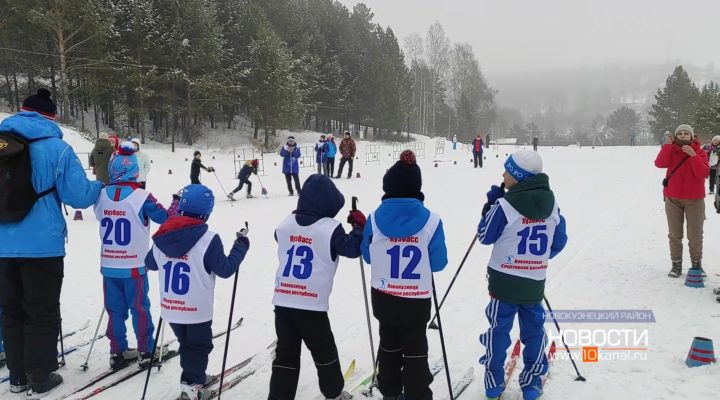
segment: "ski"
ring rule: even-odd
[[[521,343],[519,339],[516,341],[511,354],[510,360],[506,363],[505,368],[505,376],[503,384],[507,387],[507,385],[510,381],[514,370],[517,364],[517,361],[520,355],[521,347]],[[495,399],[500,400],[503,398],[504,391]]]
[[[90,320],[86,320],[86,322],[80,327],[72,331],[63,334],[62,339],[65,339],[74,335],[77,333],[82,331],[88,328],[90,323]]]
[[[454,385],[452,393],[453,393],[453,398],[456,399],[470,386],[474,379],[474,368],[470,367],[459,381]]]
[[[237,376],[228,381],[223,382],[223,384],[221,388],[216,388],[209,391],[208,396],[203,400],[210,400],[218,397],[220,393],[220,389],[224,392],[231,389],[256,372],[258,365],[251,368],[245,369]],[[275,353],[275,349],[277,345],[277,340],[274,340],[270,345],[265,348],[269,351],[269,358],[274,358]],[[254,358],[256,356],[251,356],[250,359]],[[228,374],[226,371],[226,377]]]
[[[353,359],[348,367],[343,374],[343,378],[345,382],[353,375],[354,375],[356,366],[356,361],[357,360]],[[317,397],[317,400],[323,400],[326,398],[322,395],[321,395]]]
[[[150,365],[146,365],[131,371],[115,380],[97,388],[83,397],[78,398],[77,400],[84,400],[94,396],[104,391],[132,378],[133,377],[146,371]],[[108,370],[92,379],[89,383],[78,389],[55,400],[61,400],[71,396],[73,396],[89,388],[95,384],[118,372],[127,370],[127,367],[116,370]],[[164,362],[173,358],[179,355],[178,351],[172,350],[163,356],[162,361]],[[227,329],[225,329],[213,335],[213,339],[223,336],[227,333]],[[242,324],[243,318],[241,318],[231,327],[230,331],[234,330]],[[177,341],[177,337],[163,345],[165,349],[168,345]],[[161,367],[162,363],[153,362],[152,367]]]
[[[372,372],[349,392],[353,395],[360,394],[366,397],[371,397],[372,389],[377,388],[377,382],[372,382],[373,378]],[[444,363],[442,359],[437,359],[430,367],[430,371],[433,377],[439,374],[444,368]]]

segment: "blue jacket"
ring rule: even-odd
[[[335,218],[346,202],[344,197],[331,180],[326,176],[319,174],[313,174],[306,180],[300,193],[295,213],[295,220],[301,226],[309,226],[323,218]],[[331,236],[330,251],[334,262],[338,255],[350,258],[357,258],[361,255],[360,246],[363,235],[362,230],[354,229],[347,235],[342,225],[338,225]],[[277,237],[275,233],[275,241]]]
[[[167,256],[177,258],[181,257],[188,253],[197,242],[208,230],[208,226],[200,220],[184,216],[176,215],[167,220],[153,237],[154,245]],[[235,241],[227,257],[225,254],[222,242],[217,234],[215,234],[203,258],[203,267],[208,274],[213,273],[222,278],[229,278],[235,273],[249,249],[242,243]],[[158,266],[151,249],[145,259],[145,266],[151,270],[158,270]]]
[[[0,122],[0,132],[15,134],[27,140],[35,141],[30,144],[30,153],[33,172],[32,176],[34,189],[39,192],[55,187],[55,191],[37,201],[25,219],[16,223],[0,223],[0,258],[40,258],[64,256],[67,231],[65,220],[61,210],[61,201],[77,209],[84,209],[94,204],[102,187],[102,182],[88,180],[85,172],[77,156],[69,145],[62,140],[63,135],[58,125],[35,112],[21,112]]]
[[[155,197],[150,193],[139,213],[139,218],[145,221],[145,227],[149,223],[149,219],[158,224],[164,223],[168,218],[168,213],[162,204],[158,203]],[[101,267],[102,276],[114,278],[129,278],[136,275],[141,275],[145,274],[146,270],[143,265],[138,265],[137,268],[129,269],[109,268]],[[107,196],[115,201],[121,201],[129,196],[135,190],[133,186],[121,183],[108,186],[107,191]]]
[[[337,146],[334,141],[331,140],[326,142],[327,150],[327,157],[330,158],[335,158],[337,151]]]
[[[407,237],[415,234],[423,228],[429,219],[430,213],[420,200],[409,198],[390,198],[383,201],[374,214],[378,228],[383,234],[389,237]],[[443,270],[448,263],[446,246],[442,221],[440,221],[436,231],[429,244],[429,252],[431,271],[436,272]],[[372,228],[371,217],[369,217],[364,229],[361,249],[364,260],[368,263],[372,264],[369,251],[369,246],[372,241]]]
[[[280,154],[283,158],[283,166],[282,170],[283,174],[298,174],[299,172],[298,160],[301,156],[301,152],[297,146],[295,146],[292,152],[288,150],[288,146],[283,146],[280,151]]]
[[[315,146],[316,158],[316,163],[319,164],[323,164],[326,160],[327,154],[327,143],[318,141]]]

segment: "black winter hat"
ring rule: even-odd
[[[417,164],[415,155],[411,150],[406,150],[401,153],[400,158],[386,173],[383,178],[383,190],[385,194],[381,199],[396,198],[415,198],[424,202],[424,195],[421,191],[422,183],[421,169]]]
[[[27,111],[36,112],[51,120],[55,120],[57,111],[56,104],[51,99],[51,93],[47,89],[41,88],[38,89],[36,94],[30,96],[24,100],[21,109],[23,111]]]

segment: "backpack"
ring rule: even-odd
[[[55,186],[40,193],[35,191],[32,181],[32,169],[30,155],[30,142],[18,136],[0,132],[0,222],[18,222],[24,219],[33,207],[36,201],[55,190]]]

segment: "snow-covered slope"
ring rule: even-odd
[[[541,153],[561,210],[567,219],[570,240],[564,252],[551,262],[546,294],[555,309],[649,309],[654,312],[656,323],[618,324],[560,324],[566,328],[648,329],[647,360],[578,362],[587,383],[573,382],[574,372],[567,358],[555,361],[544,399],[604,399],[619,398],[664,399],[678,398],[717,399],[720,365],[690,369],[683,363],[694,336],[706,336],[720,343],[720,305],[714,302],[710,287],[720,285],[720,250],[712,244],[720,232],[720,218],[707,200],[705,267],[710,275],[705,289],[684,288],[682,279],[667,278],[669,268],[666,227],[660,184],[663,173],[652,165],[658,148],[634,148],[541,148]],[[203,171],[201,180],[215,191],[218,202],[209,223],[229,247],[236,230],[249,221],[251,248],[240,270],[235,316],[244,316],[244,325],[233,333],[228,360],[230,365],[266,347],[275,336],[271,301],[277,259],[273,228],[294,209],[298,197],[288,197],[278,155],[266,154],[264,182],[270,197],[222,203],[223,187],[228,191],[236,185],[231,154],[218,150],[204,156],[205,163],[216,167],[219,180]],[[502,161],[515,147],[500,148],[499,155],[488,151],[485,169],[473,169],[469,154],[448,144],[435,168],[434,141],[426,141],[427,157],[418,161],[422,168],[426,205],[443,217],[450,260],[446,270],[435,275],[439,291],[444,292],[474,236],[487,188],[501,181]],[[452,377],[457,381],[471,365],[475,367],[475,380],[462,398],[483,398],[482,370],[477,361],[484,351],[477,338],[488,326],[483,312],[488,300],[484,271],[491,249],[476,243],[444,307],[442,316]],[[83,210],[84,221],[68,220],[69,238],[62,306],[64,328],[68,331],[90,319],[93,328],[102,308],[102,283],[98,265],[98,224],[89,210]],[[346,385],[352,387],[372,369],[366,331],[359,261],[341,259],[331,300],[330,315],[343,367],[357,359],[357,372]],[[367,214],[379,204],[383,174],[390,164],[391,146],[379,144],[381,163],[365,165],[366,142],[361,142],[355,167],[361,178],[335,180],[346,197],[346,206],[337,218],[344,222],[351,196],[359,197],[361,209]],[[153,169],[148,178],[148,189],[162,202],[169,203],[170,195],[189,182],[190,148],[173,153],[158,146],[150,146]],[[66,382],[57,394],[65,394],[108,366],[108,343],[103,338],[96,347],[87,373],[79,370],[88,349],[71,354],[61,372]],[[169,399],[177,396],[180,368],[176,358],[152,375],[147,399]],[[225,396],[235,399],[261,399],[267,396],[271,365],[267,364]],[[214,328],[219,330],[227,324],[233,280],[217,280]],[[314,399],[319,395],[313,361],[305,349],[297,399]],[[138,377],[95,398],[102,399],[139,398],[144,380]],[[221,365],[224,339],[217,339],[207,373],[216,373]],[[439,374],[432,387],[437,399],[449,399],[444,374]],[[79,151],[88,151],[92,146],[68,129],[64,137]],[[431,360],[442,355],[437,331],[428,331]],[[150,273],[154,321],[158,318],[157,275]],[[504,399],[521,400],[516,374]],[[66,347],[92,336],[90,328],[66,340]],[[5,385],[0,388],[0,398],[13,399]],[[313,171],[304,167],[300,178],[305,178]],[[255,177],[253,192],[259,195],[260,187]],[[377,346],[377,323],[372,321]],[[165,341],[172,337],[172,330],[167,329]]]

